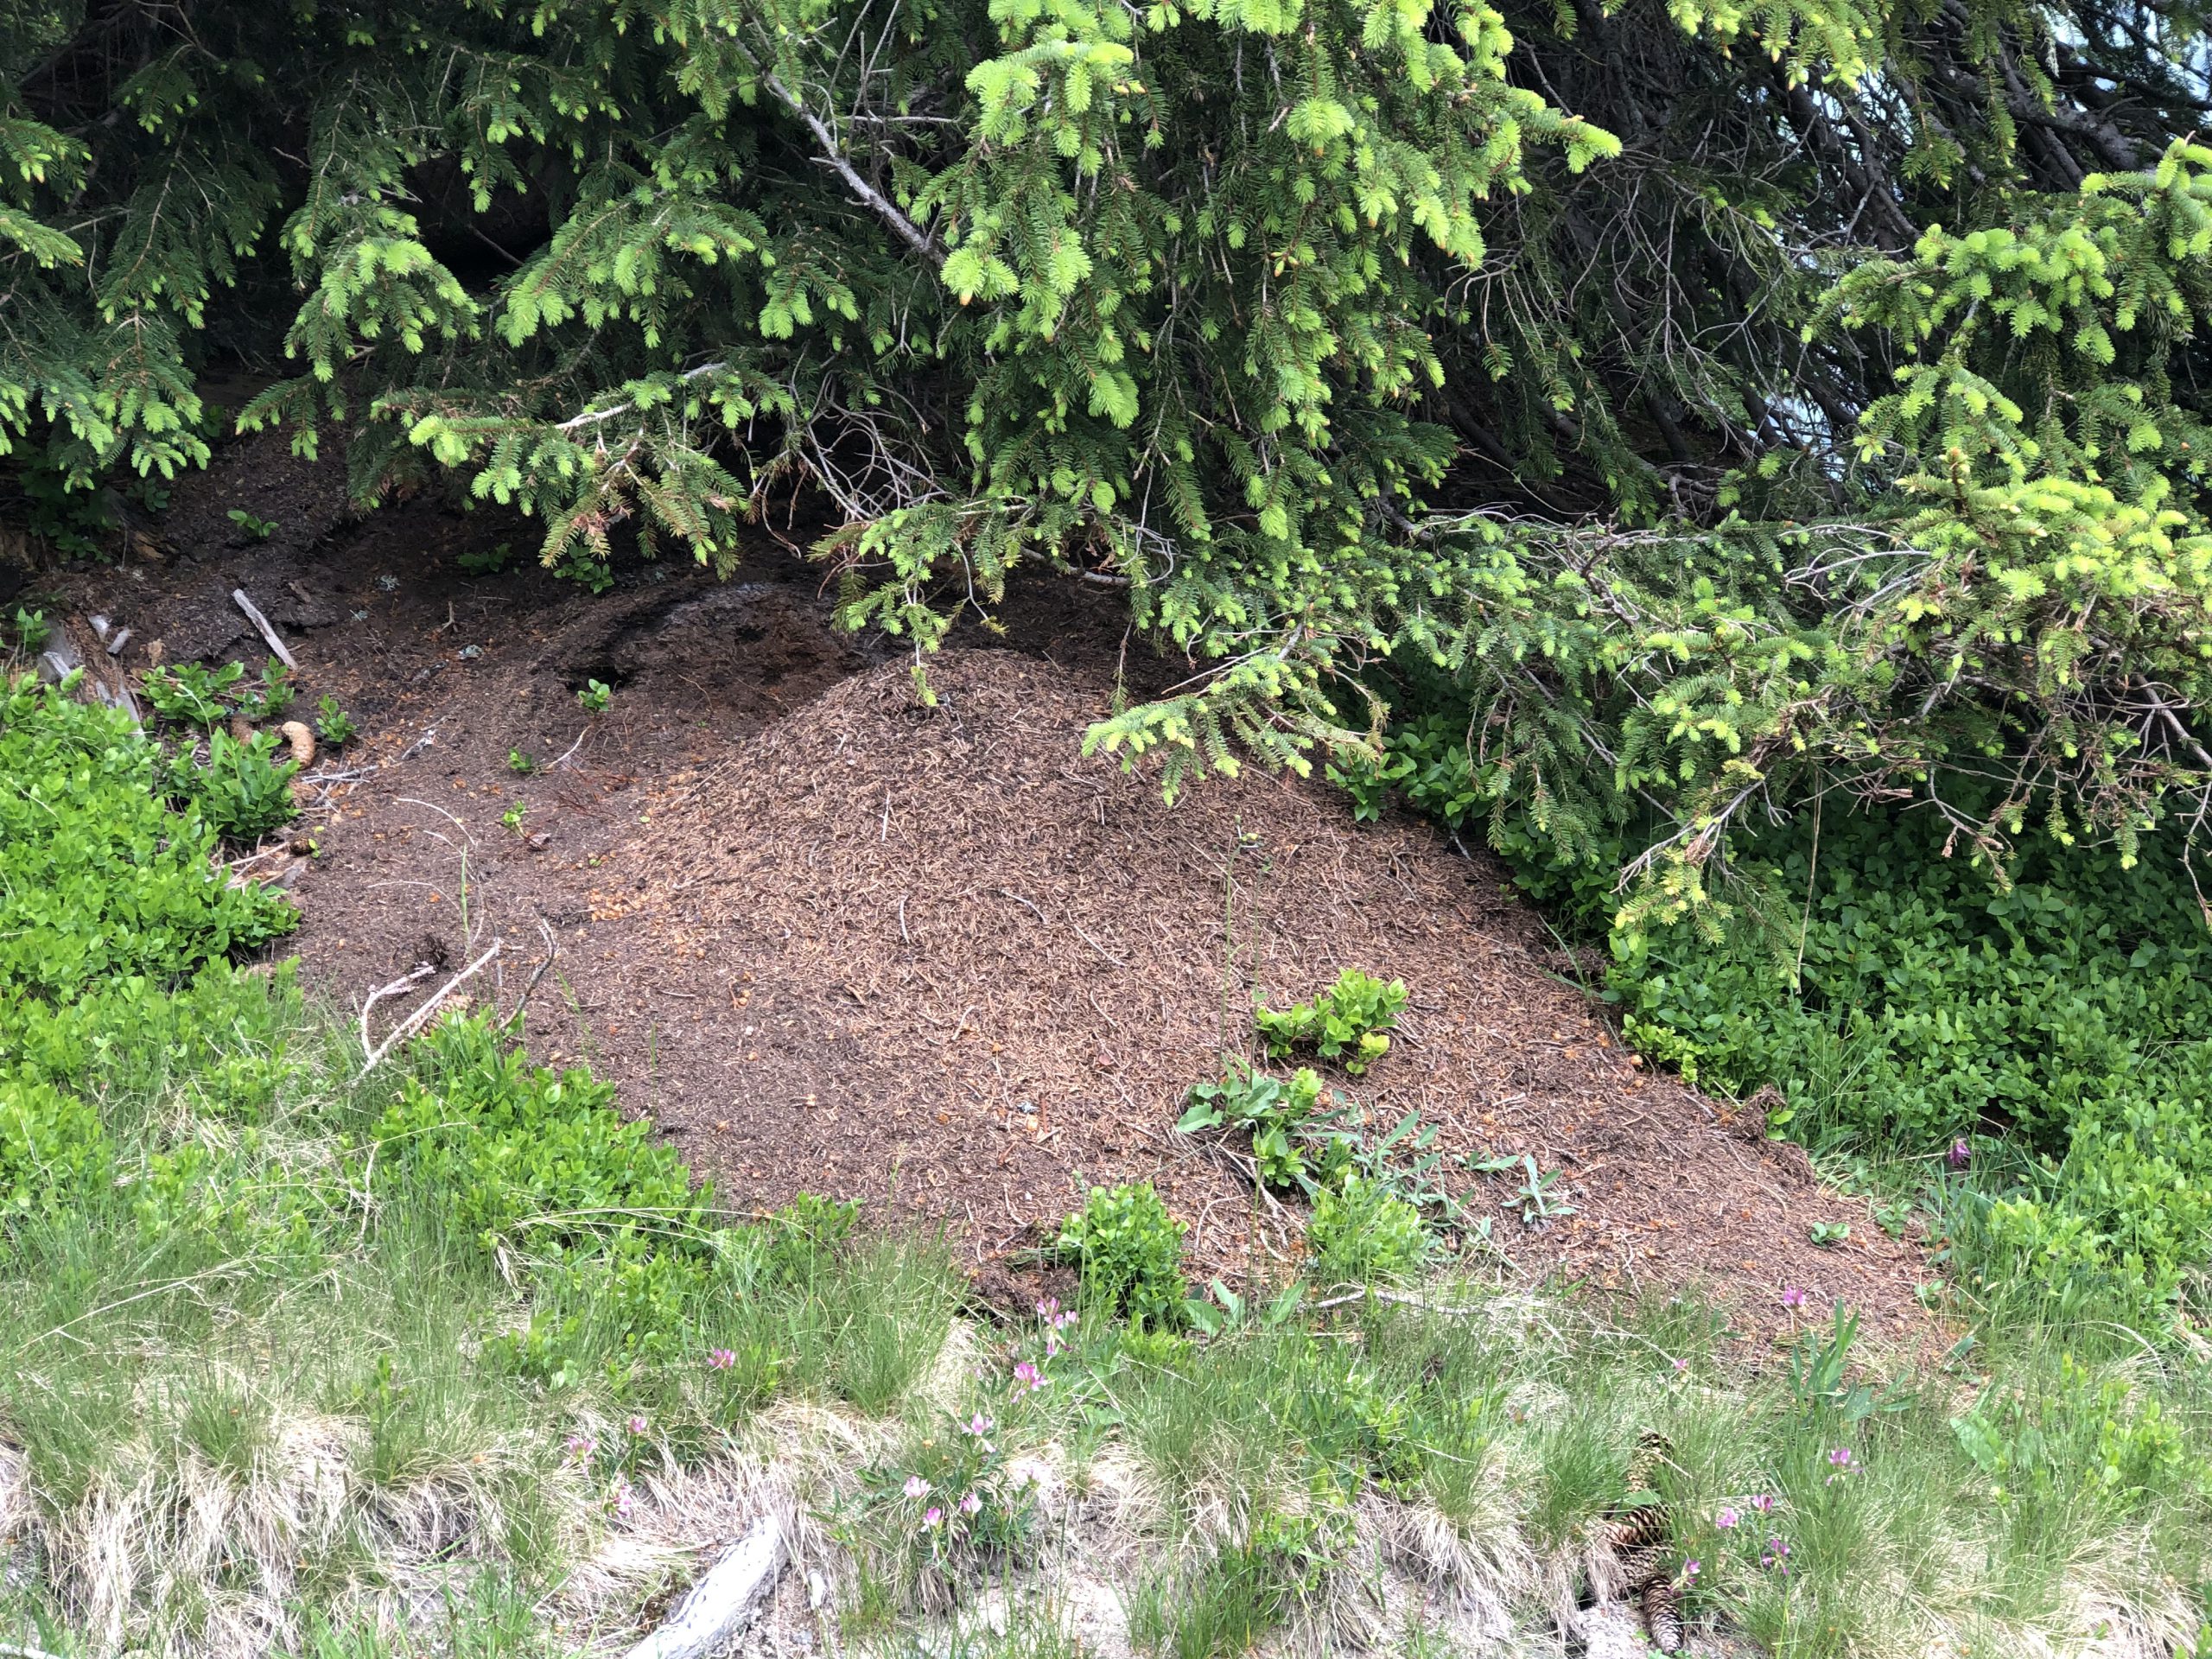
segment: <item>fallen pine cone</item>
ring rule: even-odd
[[[316,750],[315,738],[310,728],[302,721],[290,721],[283,723],[278,729],[290,744],[290,757],[293,762],[303,766],[313,763]]]
[[[1650,1639],[1661,1653],[1670,1654],[1679,1652],[1684,1644],[1685,1629],[1679,1610],[1679,1594],[1672,1581],[1663,1577],[1653,1579],[1644,1586],[1642,1596],[1642,1609]]]
[[[1663,1542],[1668,1535],[1668,1516],[1664,1506],[1654,1504],[1633,1510],[1615,1522],[1611,1531],[1610,1546],[1618,1554],[1624,1554]]]
[[[1626,1595],[1637,1599],[1649,1636],[1660,1653],[1678,1653],[1685,1640],[1677,1588],[1665,1571],[1669,1522],[1669,1506],[1660,1501],[1615,1514],[1606,1540],[1618,1563]],[[1647,1428],[1640,1433],[1628,1472],[1628,1484],[1632,1493],[1650,1495],[1672,1448],[1665,1435]]]

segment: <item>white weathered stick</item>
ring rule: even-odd
[[[591,722],[588,721],[568,751],[543,769],[549,772],[563,768],[580,747],[585,737],[592,728]]]
[[[352,1082],[358,1084],[396,1046],[422,1028],[430,1016],[458,987],[499,955],[503,942],[496,938],[485,953],[460,971],[397,1026],[380,1046],[371,1053]]]
[[[371,1011],[378,1001],[386,997],[402,993],[435,972],[435,969],[427,963],[420,965],[410,973],[369,993],[364,1002],[361,1012],[361,1039],[364,1053],[372,1052],[374,1049],[370,1024]]]
[[[779,1576],[786,1557],[781,1530],[772,1515],[762,1515],[747,1533],[689,1592],[670,1618],[631,1650],[627,1659],[698,1659],[721,1648],[746,1625]]]
[[[67,640],[57,639],[52,645],[41,652],[38,660],[37,671],[40,679],[49,683],[58,684],[72,672],[85,666],[81,658]]]
[[[234,602],[259,631],[272,652],[287,668],[296,670],[298,664],[267,618],[249,598],[243,588],[234,588],[232,596]]]

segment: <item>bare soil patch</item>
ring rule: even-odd
[[[294,944],[308,981],[346,1004],[423,962],[456,966],[500,940],[503,954],[473,989],[510,1004],[552,939],[557,955],[527,1015],[536,1052],[592,1060],[735,1202],[771,1206],[804,1189],[872,1199],[953,1228],[988,1290],[1026,1296],[1035,1275],[1007,1274],[1092,1184],[1152,1178],[1185,1220],[1202,1271],[1271,1271],[1297,1249],[1292,1216],[1255,1188],[1234,1150],[1173,1132],[1185,1090],[1249,1043],[1250,995],[1308,997],[1347,966],[1405,979],[1414,997],[1391,1052],[1367,1078],[1330,1077],[1382,1126],[1417,1108],[1452,1154],[1528,1154],[1560,1177],[1574,1217],[1526,1228],[1507,1205],[1511,1179],[1459,1179],[1516,1262],[1619,1294],[1698,1283],[1738,1304],[1751,1326],[1780,1327],[1783,1285],[1847,1300],[1899,1334],[1926,1328],[1912,1290],[1924,1262],[1815,1183],[1801,1152],[1744,1132],[1732,1110],[1637,1065],[1581,993],[1554,975],[1551,942],[1492,860],[1464,856],[1414,820],[1359,827],[1325,788],[1261,773],[1202,785],[1170,809],[1154,783],[1077,752],[1122,671],[1139,692],[1165,669],[1128,646],[1116,596],[1041,581],[1013,597],[1014,651],[967,645],[933,663],[934,709],[913,698],[906,660],[832,629],[820,571],[766,539],[732,585],[674,564],[635,569],[597,598],[534,569],[531,526],[416,499],[356,522],[322,467],[245,443],[181,489],[164,527],[129,565],[65,578],[64,605],[134,629],[118,666],[262,654],[228,591],[243,585],[292,640],[305,702],[327,692],[362,722],[363,738],[315,761],[308,818],[317,855],[254,867],[289,880],[305,916]],[[232,535],[226,506],[239,499],[279,527],[264,543]],[[615,689],[607,714],[587,719],[574,693],[594,677]],[[478,557],[502,539],[521,550],[516,569],[486,574]],[[1811,1246],[1814,1221],[1852,1222],[1847,1244]]]
[[[1532,1229],[1502,1206],[1512,1180],[1459,1178],[1516,1259],[1621,1291],[1701,1281],[1753,1310],[1778,1307],[1785,1283],[1910,1321],[1916,1256],[1817,1188],[1800,1152],[1736,1133],[1723,1109],[1670,1078],[1648,1077],[1578,992],[1546,972],[1543,931],[1492,861],[1463,857],[1409,820],[1361,828],[1323,787],[1263,774],[1203,785],[1170,808],[1153,782],[1078,755],[1077,736],[1111,696],[1105,676],[1007,652],[951,652],[931,668],[937,707],[920,706],[897,664],[849,679],[754,737],[638,836],[593,903],[653,948],[617,954],[606,982],[628,1029],[603,1060],[733,1196],[772,1205],[803,1189],[883,1192],[959,1226],[979,1263],[1040,1240],[1090,1184],[1147,1176],[1192,1224],[1187,1245],[1203,1270],[1243,1271],[1295,1251],[1294,1231],[1232,1149],[1172,1131],[1187,1089],[1249,1045],[1251,996],[1309,997],[1348,966],[1405,980],[1414,996],[1390,1052],[1364,1077],[1330,1077],[1379,1128],[1417,1109],[1451,1154],[1529,1155],[1561,1178],[1577,1215]],[[1847,1245],[1813,1247],[1810,1223],[1856,1219]]]

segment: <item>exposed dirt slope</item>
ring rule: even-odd
[[[939,706],[921,708],[896,664],[847,681],[753,738],[641,834],[594,906],[650,944],[609,967],[628,1027],[604,1057],[731,1196],[777,1203],[803,1188],[883,1192],[960,1224],[979,1260],[1038,1236],[1093,1182],[1150,1174],[1188,1219],[1199,1262],[1234,1268],[1252,1250],[1293,1248],[1230,1157],[1172,1131],[1186,1089],[1249,1041],[1250,995],[1308,996],[1347,966],[1405,979],[1414,996],[1392,1051],[1365,1079],[1333,1078],[1385,1127],[1416,1108],[1452,1152],[1521,1155],[1561,1171],[1574,1217],[1532,1230],[1497,1207],[1513,1183],[1461,1175],[1512,1255],[1617,1288],[1704,1280],[1758,1314],[1789,1284],[1910,1321],[1916,1256],[1815,1187],[1800,1154],[1732,1133],[1712,1103],[1625,1056],[1581,997],[1541,967],[1535,924],[1489,861],[1468,861],[1413,822],[1361,828],[1322,790],[1263,774],[1193,789],[1171,810],[1154,784],[1077,756],[1077,734],[1106,704],[1103,677],[1006,652],[963,652],[931,669]],[[1856,1221],[1845,1247],[1814,1248],[1807,1229],[1817,1220]]]
[[[501,938],[505,953],[470,989],[510,1005],[552,937],[559,955],[528,1013],[537,1052],[590,1058],[739,1202],[779,1203],[802,1187],[884,1199],[949,1220],[980,1268],[1037,1238],[1093,1183],[1153,1175],[1189,1223],[1198,1262],[1232,1271],[1294,1248],[1295,1231],[1224,1152],[1172,1132],[1185,1090],[1247,1040],[1251,989],[1305,997],[1350,965],[1407,980],[1414,999],[1392,1054],[1352,1091],[1382,1123],[1417,1107],[1453,1153],[1526,1155],[1562,1174],[1577,1216],[1529,1230],[1503,1206],[1514,1182],[1460,1178],[1516,1258],[1622,1289],[1703,1280],[1775,1325],[1783,1283],[1852,1300],[1879,1324],[1914,1326],[1918,1256],[1815,1185],[1798,1152],[1731,1132],[1721,1109],[1624,1056],[1582,997],[1547,971],[1557,958],[1494,864],[1462,858],[1416,822],[1359,828],[1327,791],[1265,775],[1203,785],[1170,810],[1153,785],[1077,753],[1119,669],[1140,689],[1161,665],[1128,651],[1116,597],[1047,580],[1016,588],[1008,619],[1025,649],[953,652],[932,670],[940,706],[917,706],[901,664],[830,629],[818,570],[764,543],[734,587],[678,566],[626,569],[615,592],[596,599],[530,568],[531,528],[419,500],[350,520],[334,472],[247,442],[180,486],[170,515],[122,570],[86,570],[41,588],[64,616],[105,613],[134,637],[112,673],[196,655],[260,655],[228,593],[244,585],[292,639],[305,701],[333,693],[365,730],[311,772],[312,861],[273,848],[251,873],[288,878],[306,916],[294,941],[308,979],[347,1005],[423,961],[456,963]],[[572,695],[589,677],[615,686],[613,709],[587,722]],[[1806,1236],[1816,1219],[1853,1222],[1848,1245],[1816,1250]],[[525,550],[518,569],[484,575],[481,556],[503,538]],[[257,542],[226,518],[238,501],[278,528]]]

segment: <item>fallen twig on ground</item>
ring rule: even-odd
[[[457,987],[499,955],[503,941],[495,938],[489,950],[454,976],[398,1025],[382,1044],[371,1053],[353,1081],[358,1084],[399,1042],[420,1029],[432,1014]],[[367,1026],[365,1010],[364,1028]]]
[[[232,601],[260,632],[274,655],[289,669],[297,670],[298,663],[268,619],[248,596],[243,588],[234,588],[232,593]]]

